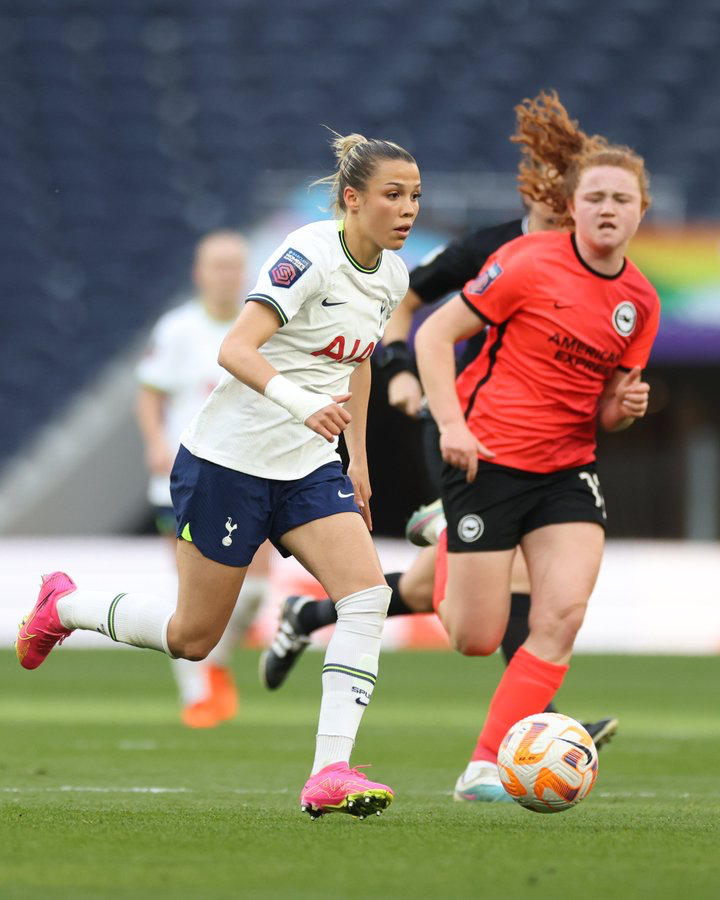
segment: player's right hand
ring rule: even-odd
[[[417,418],[421,410],[423,393],[419,379],[412,372],[402,371],[393,376],[390,380],[388,386],[388,402],[390,406],[397,409],[412,418]]]
[[[463,420],[441,428],[440,447],[443,460],[456,468],[466,471],[468,484],[474,480],[477,474],[478,462],[478,455],[490,459],[494,457],[495,453],[484,446],[472,433]]]
[[[351,414],[340,405],[348,401],[352,397],[351,392],[341,395],[333,396],[333,403],[321,409],[307,418],[304,424],[330,442],[334,441],[337,436],[347,427],[351,420]]]

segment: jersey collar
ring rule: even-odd
[[[596,276],[608,280],[614,280],[620,277],[624,273],[628,259],[623,258],[623,262],[620,270],[612,276],[598,271],[591,267],[581,256],[578,249],[574,232],[571,232],[570,236],[573,249],[576,257],[583,267]]]
[[[382,251],[375,266],[371,268],[363,267],[352,255],[347,246],[344,233],[344,221],[340,220],[338,223],[338,230],[339,238],[343,252],[354,268],[363,273],[368,274],[372,274],[378,271],[382,261]]]

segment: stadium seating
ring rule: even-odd
[[[3,360],[0,372],[0,463],[14,452],[112,356],[152,320],[187,278],[189,252],[199,233],[216,226],[249,224],[257,214],[256,180],[270,168],[324,172],[330,164],[319,123],[396,138],[410,147],[427,169],[512,171],[517,157],[507,142],[514,103],[542,87],[554,87],[586,127],[636,145],[654,171],[675,175],[686,188],[689,213],[695,217],[716,217],[720,202],[715,153],[720,141],[720,70],[714,60],[720,40],[720,3],[694,0],[678,5],[669,0],[545,0],[536,4],[521,0],[399,0],[392,4],[377,0],[350,5],[322,0],[109,0],[100,4],[84,0],[5,0],[0,11],[0,62],[4,98],[0,110],[0,277]]]

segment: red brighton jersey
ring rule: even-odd
[[[497,454],[491,462],[531,472],[545,473],[589,463],[595,459],[597,404],[606,384],[617,368],[645,367],[659,324],[660,301],[654,288],[633,264],[626,260],[618,276],[605,276],[590,268],[578,255],[573,234],[541,231],[515,239],[499,248],[488,260],[478,277],[467,283],[460,296],[489,326],[487,339],[479,356],[461,373],[456,382],[459,399],[469,428],[484,445]]]

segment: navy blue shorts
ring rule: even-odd
[[[281,537],[292,529],[312,521],[343,512],[360,512],[355,502],[352,482],[343,472],[340,462],[329,463],[296,480],[279,480],[263,478],[239,472],[195,456],[181,445],[171,474],[171,493],[176,516],[176,536],[192,542],[204,556],[222,564],[239,567],[247,566],[262,543],[268,538],[285,558],[291,555],[281,544]]]

